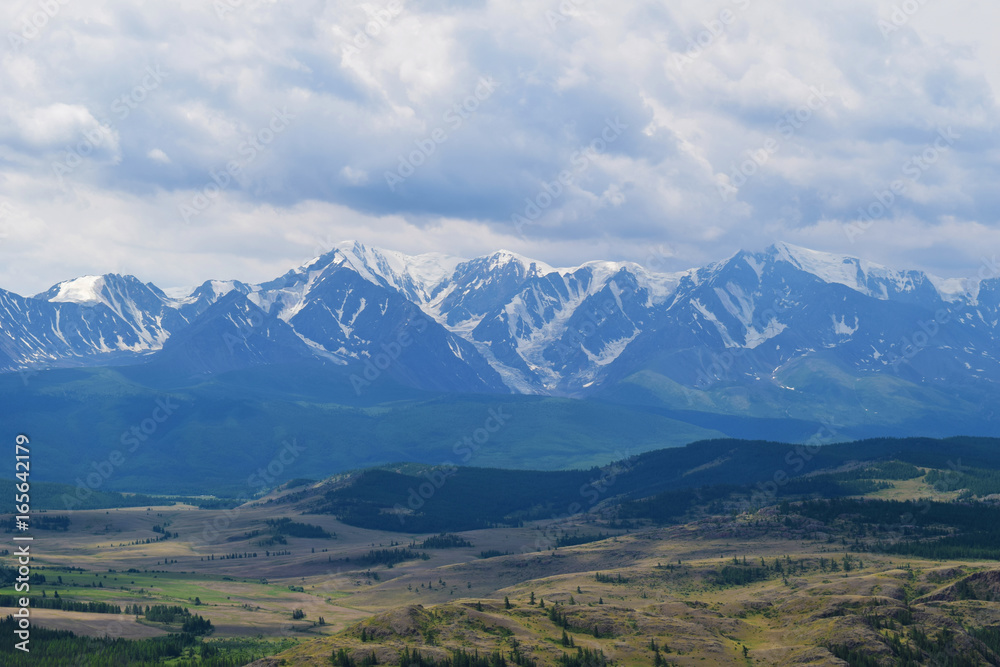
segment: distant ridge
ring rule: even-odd
[[[404,386],[435,391],[601,397],[607,400],[721,414],[814,419],[823,414],[842,423],[900,423],[912,418],[992,420],[984,401],[1000,389],[1000,279],[945,280],[919,271],[894,269],[856,258],[777,243],[761,252],[742,251],[723,261],[677,273],[655,273],[633,263],[596,261],[559,269],[505,250],[469,260],[433,253],[412,256],[348,241],[266,283],[247,284],[232,280],[207,280],[194,290],[170,293],[130,276],[111,274],[66,280],[31,298],[0,290],[0,371],[146,363],[170,355],[174,373],[200,378],[241,368],[305,360],[347,367],[359,394],[383,375]],[[213,305],[235,291],[242,297],[241,313],[220,313]]]

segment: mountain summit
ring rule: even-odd
[[[823,404],[846,405],[865,392],[886,398],[866,401],[869,417],[898,405],[920,406],[942,399],[932,409],[973,412],[983,396],[1000,388],[998,354],[1000,279],[946,280],[917,271],[893,269],[860,259],[778,243],[760,252],[742,251],[719,263],[676,273],[656,273],[630,262],[591,261],[575,267],[559,268],[504,250],[469,260],[433,253],[413,256],[348,241],[273,280],[259,284],[211,280],[190,291],[166,293],[129,275],[87,276],[63,282],[31,298],[0,290],[0,370],[9,372],[27,368],[137,364],[170,358],[175,371],[201,377],[248,366],[306,360],[348,368],[364,385],[384,376],[404,386],[441,391],[596,396],[713,412],[794,415]]]

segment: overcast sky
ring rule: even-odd
[[[233,0],[162,2],[75,0],[14,0],[0,9],[0,287],[31,295],[62,279],[93,273],[130,273],[164,287],[196,284],[208,278],[265,281],[347,239],[411,253],[437,251],[469,257],[505,248],[561,266],[593,259],[628,259],[663,269],[684,269],[781,241],[955,277],[973,276],[1000,245],[1000,171],[995,94],[1000,89],[999,2],[984,0],[861,1],[757,0],[634,2],[619,0],[382,1],[348,2]]]

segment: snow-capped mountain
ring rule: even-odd
[[[696,387],[738,378],[758,380],[776,377],[788,365],[805,358],[828,360],[852,374],[888,372],[898,377],[927,382],[1000,378],[996,348],[997,326],[987,321],[989,308],[975,299],[972,291],[960,292],[955,284],[915,271],[898,271],[852,258],[819,253],[780,243],[759,254],[741,252],[726,261],[698,271],[683,280],[655,326],[645,330],[619,359],[618,376],[649,365],[655,357],[672,367],[669,375],[683,384]],[[996,288],[997,278],[981,282],[983,294]]]
[[[207,281],[194,289],[167,293],[128,275],[89,276],[59,283],[45,293],[26,298],[0,290],[0,370],[11,371],[28,367],[159,362],[196,376],[254,365],[310,359],[349,367],[363,387],[384,373],[403,385],[435,390],[583,395],[641,386],[668,404],[681,395],[695,409],[734,400],[734,388],[753,391],[753,399],[783,406],[819,377],[838,390],[884,376],[892,386],[990,388],[1000,388],[1000,361],[996,352],[1000,326],[1000,279],[945,280],[916,271],[895,270],[860,259],[818,252],[780,243],[760,252],[743,252],[709,266],[671,274],[651,272],[634,263],[596,261],[561,269],[506,251],[468,260],[437,254],[412,256],[347,242],[273,280],[256,286],[235,281]],[[800,369],[813,369],[804,380]]]

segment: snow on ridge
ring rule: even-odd
[[[443,318],[439,311],[442,291],[450,291],[453,277],[460,266],[477,260],[488,261],[486,271],[494,271],[513,262],[521,263],[529,276],[543,277],[555,273],[564,278],[585,268],[593,271],[595,291],[602,289],[609,279],[624,269],[635,275],[640,285],[649,290],[651,304],[661,303],[674,293],[682,278],[697,269],[671,273],[653,272],[634,262],[594,260],[570,267],[556,267],[513,251],[502,249],[470,259],[439,253],[426,253],[415,255],[365,245],[357,241],[348,240],[333,245],[333,251],[342,256],[342,260],[356,270],[363,278],[375,284],[387,284],[415,301],[426,312],[439,321]],[[324,254],[299,267],[298,272],[308,271]],[[533,264],[536,272],[530,272]]]
[[[897,292],[908,292],[915,289],[914,276],[927,276],[921,272],[900,271],[866,260],[844,255],[816,251],[781,242],[772,246],[774,253],[781,259],[806,272],[811,274],[828,283],[841,284],[861,293],[882,300],[889,299],[888,285],[892,285]],[[874,290],[863,284],[868,280],[873,278],[880,280],[881,284]]]
[[[778,243],[762,253],[738,252],[729,260],[682,272],[655,272],[634,262],[592,260],[574,267],[557,268],[503,249],[468,261],[469,287],[455,277],[467,260],[439,253],[411,255],[347,241],[335,245],[330,251],[268,283],[250,286],[249,301],[288,322],[317,296],[310,294],[319,280],[342,267],[368,282],[397,292],[458,337],[472,343],[510,387],[524,387],[535,380],[526,376],[537,374],[540,386],[550,388],[583,377],[577,372],[566,372],[544,358],[546,346],[564,334],[569,322],[588,297],[608,288],[616,297],[633,282],[647,292],[647,309],[669,303],[682,284],[716,281],[715,295],[721,303],[706,304],[693,299],[699,327],[717,330],[727,347],[754,348],[787,328],[775,319],[755,326],[753,317],[761,281],[771,265],[786,263],[825,282],[844,285],[860,293],[882,300],[896,298],[897,294],[932,288],[946,301],[975,302],[978,282],[939,278],[916,271],[898,271],[864,260]],[[506,315],[517,354],[533,371],[524,373],[504,365],[489,353],[489,344],[472,340],[472,330],[484,320],[482,314],[448,325],[444,301],[456,289],[476,290],[476,281],[489,281],[501,273],[545,277],[543,284],[525,283],[512,298],[495,299]],[[124,319],[139,339],[134,345],[109,340],[101,345],[123,349],[156,349],[170,335],[156,318],[157,306],[147,313],[126,295],[136,294],[137,284],[119,282],[116,276],[84,276],[60,283],[49,292],[49,301],[94,305],[103,303]],[[584,350],[592,368],[604,365],[617,358],[637,333],[601,343],[601,351]],[[174,309],[193,301],[194,289],[164,289],[163,305]],[[362,300],[361,310],[351,313],[334,314],[346,336],[358,335],[353,326],[366,303]],[[219,297],[235,289],[239,282],[213,280],[202,283]],[[849,336],[856,332],[858,324],[842,317],[831,322],[834,333]],[[740,262],[740,277],[734,281],[723,280],[724,267],[734,260]],[[729,314],[744,326],[725,325],[719,318]],[[756,283],[746,266],[757,275]],[[138,302],[147,304],[145,295]]]
[[[974,280],[955,278],[949,278],[947,279],[928,274],[928,279],[934,287],[943,300],[947,302],[967,302],[971,305],[977,305],[980,283],[978,280]]]
[[[104,287],[104,276],[94,275],[88,275],[65,281],[58,284],[59,290],[55,296],[49,299],[50,302],[63,302],[90,305],[104,302],[101,292]]]
[[[175,307],[195,303],[200,297],[195,293],[206,285],[212,290],[217,300],[232,291],[236,290],[236,280],[220,280],[210,279],[199,285],[192,287],[177,287],[162,289],[161,290],[166,297],[169,304]]]
[[[184,304],[193,302],[195,299],[193,293],[198,287],[172,287],[170,288],[161,288],[161,290],[167,297],[170,301],[176,304]]]
[[[344,255],[351,266],[368,281],[377,284],[382,284],[378,278],[409,297],[415,297],[422,303],[429,301],[436,288],[450,279],[453,275],[458,265],[467,260],[441,253],[425,253],[417,255],[408,255],[401,252],[366,246],[356,241],[345,241],[335,245],[334,249]]]
[[[307,296],[315,281],[322,271],[310,271],[305,276],[304,282],[301,281],[295,285],[265,292],[255,287],[251,293],[257,297],[250,300],[267,312],[271,312],[271,306],[280,299],[280,309],[276,316],[287,323],[304,308],[307,302]]]
[[[221,281],[219,280],[210,280],[210,284],[213,291],[217,297],[221,297],[236,289],[236,282],[238,281],[232,280]]]
[[[544,262],[529,258],[518,253],[504,249],[501,249],[495,252],[475,259],[491,259],[488,270],[494,270],[513,262],[520,263],[527,271],[533,265],[535,266],[536,274],[540,276],[547,275],[557,270]]]
[[[955,278],[945,279],[922,271],[912,270],[898,270],[870,261],[845,255],[816,251],[783,242],[774,244],[769,250],[779,258],[829,283],[842,284],[861,293],[883,300],[889,299],[888,285],[894,286],[897,292],[908,292],[917,288],[914,279],[924,278],[932,285],[942,300],[949,302],[968,302],[974,306],[979,282]],[[876,292],[863,285],[860,280],[874,278],[883,281]]]
[[[399,254],[407,259],[407,265],[406,269],[408,273],[426,286],[433,288],[450,279],[458,265],[463,260],[459,258],[441,253],[426,253],[418,255],[408,256]]]
[[[564,267],[553,270],[564,278],[583,270],[590,270],[593,277],[589,293],[595,293],[601,290],[616,276],[624,269],[634,276],[639,287],[647,289],[649,294],[647,306],[657,305],[664,302],[675,293],[683,278],[697,269],[668,273],[663,273],[650,271],[641,265],[633,262],[623,261],[592,260],[575,267]]]
[[[882,298],[882,294],[874,295],[862,284],[861,279],[871,274],[887,277],[895,272],[884,266],[846,256],[816,251],[781,242],[772,246],[777,257],[802,270],[813,275],[827,283],[844,285],[861,293]]]

